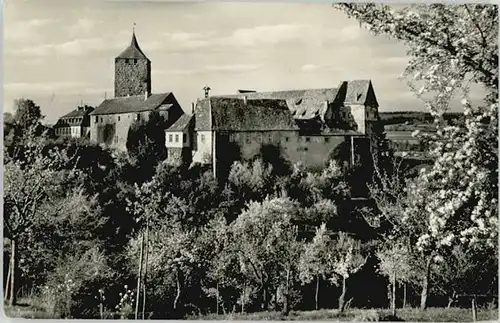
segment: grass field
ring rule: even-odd
[[[194,316],[187,318],[194,320],[290,320],[307,321],[314,320],[323,321],[327,320],[334,321],[370,321],[389,320],[390,310],[386,309],[375,310],[359,309],[351,309],[340,315],[337,310],[299,311],[292,311],[288,317],[282,317],[279,312],[263,312],[243,314],[215,315],[215,314],[200,316]],[[472,322],[472,314],[471,309],[461,308],[452,308],[448,309],[442,308],[430,308],[424,311],[412,308],[398,309],[397,316],[404,321],[417,322]],[[498,309],[489,310],[485,309],[479,309],[477,315],[477,321],[498,321]]]
[[[9,306],[4,303],[4,307],[5,315],[12,318],[19,318],[40,319],[44,319],[55,318],[51,314],[46,312],[42,307],[34,304],[31,300],[27,299],[20,299],[17,306]]]
[[[350,309],[341,314],[336,310],[325,309],[314,311],[292,311],[288,317],[283,317],[280,312],[260,312],[244,314],[239,313],[224,315],[220,315],[212,314],[200,316],[190,316],[186,319],[193,320],[267,320],[314,321],[312,320],[323,321],[327,320],[334,321],[380,321],[385,320],[389,321],[390,310],[386,309],[372,310],[374,309]],[[417,322],[472,322],[472,317],[471,309],[465,308],[430,308],[424,311],[412,308],[406,308],[397,310],[397,317],[404,321]],[[41,307],[31,304],[29,300],[21,300],[20,305],[12,307],[5,305],[4,306],[6,316],[16,318],[29,318],[34,319],[39,318],[44,319],[55,318],[41,308]],[[499,321],[498,309],[478,309],[477,316],[477,321]]]

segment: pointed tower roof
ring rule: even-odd
[[[119,55],[115,58],[137,59],[145,59],[149,60],[140,48],[135,35],[135,31],[133,31],[133,33],[131,43],[129,47],[128,47]]]

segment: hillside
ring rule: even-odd
[[[395,111],[393,112],[379,112],[380,119],[385,124],[383,125],[402,124],[406,123],[415,124],[432,124],[433,118],[430,113],[426,112],[412,111]],[[463,117],[463,113],[455,112],[449,112],[444,114],[445,120],[454,122],[461,121]]]

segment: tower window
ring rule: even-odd
[[[134,59],[134,64],[137,64],[137,59]]]
[[[186,134],[183,134],[183,143],[186,143],[187,142],[187,138]]]
[[[118,121],[120,121],[120,116],[118,116]]]
[[[173,135],[171,134],[169,134],[169,142],[172,142],[173,140]]]
[[[179,136],[177,133],[175,136],[175,141],[176,143],[179,142]]]
[[[103,123],[103,118],[101,116],[101,123]]]
[[[139,112],[136,116],[136,120],[139,121],[140,120],[140,116]]]

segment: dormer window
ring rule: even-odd
[[[300,98],[295,101],[295,105],[300,105],[302,102],[302,98]]]

